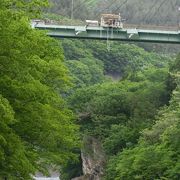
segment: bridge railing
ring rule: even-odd
[[[130,24],[125,24],[124,22],[123,27],[123,28],[128,29],[138,29],[149,30],[153,30],[170,31],[180,31],[180,25],[179,27],[177,26],[164,26],[150,25],[146,25]],[[39,21],[35,20],[38,21],[34,24],[42,24],[42,23],[46,25],[61,25],[72,26],[70,25],[75,26],[83,26],[87,25],[87,23],[83,21],[67,21],[61,20],[63,21],[47,20],[37,20]],[[91,26],[90,24],[89,26]],[[98,25],[97,26],[98,28]]]
[[[123,27],[127,29],[133,29],[131,28],[138,29],[151,30],[155,30],[170,31],[177,31],[179,30],[180,32],[180,27],[176,26],[164,26],[150,25],[144,25],[130,24],[124,24]]]

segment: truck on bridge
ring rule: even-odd
[[[102,14],[101,17],[100,25],[103,27],[107,27],[118,28],[123,28],[122,17],[121,19],[120,12],[118,15],[114,14]]]

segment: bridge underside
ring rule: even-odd
[[[43,30],[47,30],[47,34],[52,37],[59,38],[69,38],[90,39],[106,40],[127,41],[146,42],[159,43],[169,43],[180,44],[180,31],[151,30],[135,29],[130,29],[110,28],[97,27],[77,26],[67,26],[47,25],[39,24],[35,26],[35,28]]]

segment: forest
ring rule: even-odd
[[[152,17],[147,16],[148,7],[152,7],[155,2],[146,0],[140,3],[135,0],[129,0],[129,4],[123,4],[124,1],[111,1],[93,0],[87,1],[79,0],[75,1],[74,19],[70,19],[71,15],[70,0],[27,0],[0,0],[0,180],[32,180],[38,171],[49,177],[49,169],[59,172],[61,180],[98,180],[136,180],[180,180],[180,62],[179,45],[159,45],[139,43],[110,42],[108,49],[106,41],[69,39],[63,39],[57,40],[47,36],[45,31],[31,29],[30,20],[37,18],[48,18],[71,22],[82,22],[88,17],[94,19],[96,14],[102,14],[107,7],[114,14],[120,9],[128,23],[146,23],[158,24],[163,23],[169,26],[175,26],[178,21],[178,12],[174,11],[180,5],[178,0],[169,1],[160,8],[165,16],[159,16],[155,11],[162,5],[158,3],[156,8],[151,10]]]

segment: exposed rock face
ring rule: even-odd
[[[92,137],[85,137],[84,140],[84,147],[82,151],[81,152],[82,163],[83,171],[84,176],[79,177],[71,179],[74,180],[101,180],[101,178],[103,174],[103,168],[105,164],[105,155],[102,149],[100,141]]]
[[[71,179],[74,180],[94,180],[94,176],[92,175],[86,175],[79,177]]]

